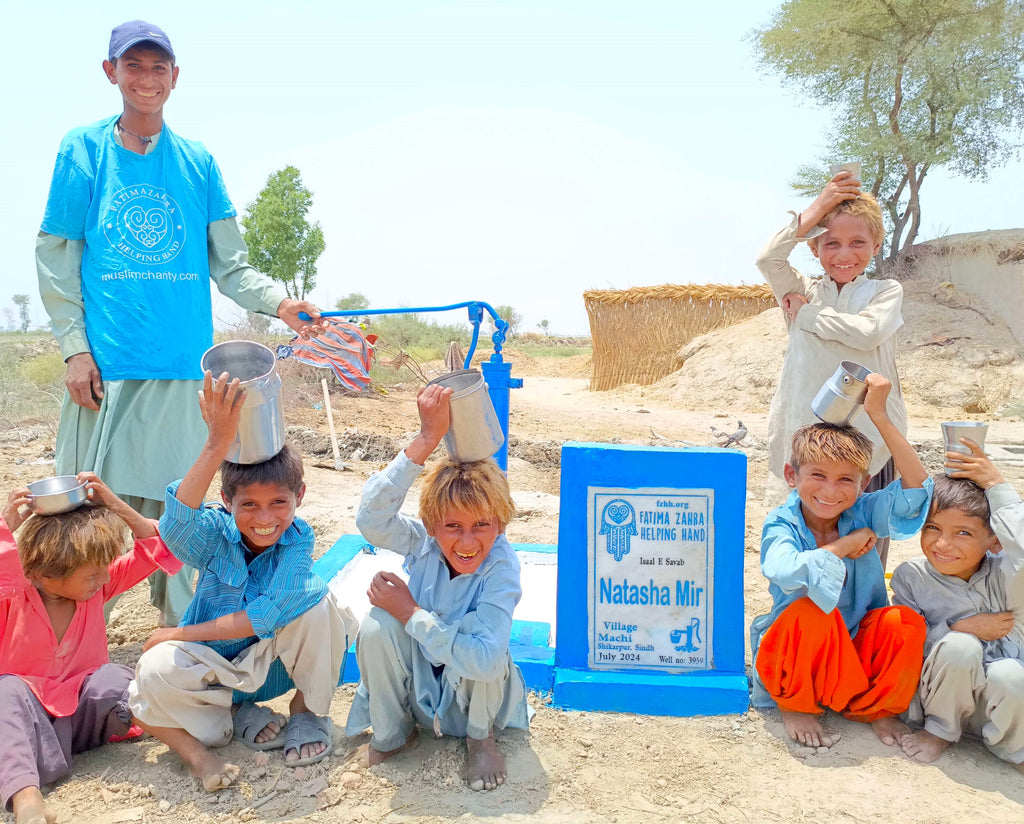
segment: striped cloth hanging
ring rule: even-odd
[[[306,341],[296,336],[288,345],[279,346],[277,350],[278,359],[292,357],[300,362],[320,368],[330,368],[344,387],[358,393],[370,383],[369,373],[373,358],[376,335],[367,335],[354,323],[333,319],[326,319],[327,328],[314,338]]]

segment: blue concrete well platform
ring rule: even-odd
[[[548,692],[552,689],[555,663],[554,632],[556,575],[556,546],[546,544],[513,544],[522,565],[524,594],[513,621],[510,648],[529,688],[539,692]],[[372,574],[382,569],[400,572],[401,556],[372,546],[360,535],[342,535],[330,550],[315,562],[314,570],[361,620],[370,607],[365,592]],[[349,651],[340,683],[358,683],[359,673],[353,646]]]

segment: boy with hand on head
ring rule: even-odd
[[[892,577],[893,601],[919,611],[928,626],[920,688],[907,716],[913,722],[923,722],[923,729],[902,735],[899,746],[913,759],[931,763],[966,731],[980,735],[992,753],[1024,772],[1024,532],[1024,502],[975,442],[962,438],[972,454],[947,453],[947,466],[954,470],[951,477],[936,475],[931,507],[921,533],[922,557],[899,564]]]
[[[27,486],[12,490],[0,519],[0,741],[4,742],[0,765],[0,802],[13,811],[16,824],[45,824],[56,819],[43,800],[39,787],[71,773],[73,754],[101,746],[113,737],[128,737],[132,718],[126,702],[133,669],[109,661],[103,606],[106,601],[127,590],[159,568],[172,575],[182,567],[160,539],[155,523],[144,518],[122,501],[92,472],[81,472],[77,478],[86,485],[91,502],[69,512],[50,515],[25,515],[32,498]],[[134,533],[134,546],[123,555],[125,525]],[[21,527],[17,545],[12,533]]]
[[[865,271],[880,248],[885,234],[881,209],[872,195],[862,192],[859,180],[846,170],[836,173],[814,202],[773,238],[760,253],[757,264],[783,310],[789,337],[779,385],[769,408],[769,471],[782,480],[793,434],[800,427],[817,421],[809,407],[817,392],[845,359],[885,376],[893,386],[887,401],[889,419],[905,435],[907,416],[896,367],[896,333],[901,325],[902,286],[896,280],[867,278]],[[872,421],[863,421],[863,430],[873,445],[868,491],[880,490],[896,478],[888,447]],[[824,269],[824,278],[805,277],[787,262],[797,243],[806,241]],[[884,569],[888,540],[880,538],[877,547]]]
[[[896,716],[906,710],[914,694],[921,666],[925,627],[922,618],[906,606],[888,607],[883,567],[875,549],[876,539],[890,535],[902,540],[915,534],[926,516],[932,482],[914,450],[886,414],[886,397],[891,385],[883,376],[873,372],[866,379],[868,387],[864,409],[890,450],[901,478],[880,491],[861,494],[867,483],[872,443],[857,429],[820,423],[799,429],[793,438],[792,455],[784,470],[792,491],[786,504],[769,513],[762,533],[761,566],[774,602],[772,611],[751,622],[751,643],[755,669],[752,701],[755,706],[779,706],[788,736],[807,747],[831,746],[834,740],[819,723],[824,707],[841,713],[853,720],[870,723],[882,742],[892,746],[909,730]]]
[[[210,432],[204,450],[183,480],[169,485],[161,528],[173,553],[199,570],[196,594],[180,626],[157,630],[145,644],[130,691],[130,706],[138,724],[177,753],[209,792],[232,784],[240,769],[212,754],[207,747],[223,746],[236,736],[253,749],[283,748],[286,766],[299,766],[321,760],[332,752],[332,725],[328,713],[349,644],[351,613],[336,606],[325,583],[312,571],[313,531],[294,513],[305,492],[301,458],[287,445],[270,460],[246,466],[225,461],[237,433],[244,394],[237,379],[229,382],[226,372],[215,381],[207,371],[199,403]],[[289,720],[254,702],[280,696],[295,685]],[[220,467],[223,506],[204,506],[204,497]]]
[[[506,781],[506,766],[492,732],[509,726],[527,730],[530,717],[524,679],[510,652],[512,614],[521,596],[520,564],[503,531],[516,512],[507,480],[493,459],[461,464],[446,459],[430,469],[420,492],[419,521],[399,514],[407,493],[449,427],[449,403],[452,390],[435,384],[422,389],[417,401],[421,425],[419,434],[384,470],[373,475],[366,484],[357,517],[358,529],[369,542],[404,555],[409,584],[390,572],[377,572],[368,591],[371,609],[357,636],[356,651],[361,678],[347,721],[346,734],[353,736],[372,726],[372,739],[360,749],[360,760],[369,767],[418,745],[417,725],[467,740],[467,755],[464,777],[473,790],[492,790]]]

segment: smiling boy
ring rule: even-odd
[[[160,528],[172,553],[200,570],[196,594],[179,627],[158,629],[145,644],[131,691],[130,706],[140,726],[174,750],[209,792],[229,785],[238,777],[240,768],[213,755],[208,748],[226,745],[235,735],[253,749],[284,748],[287,766],[299,766],[324,759],[332,750],[332,723],[327,715],[354,628],[350,613],[336,606],[323,580],[312,571],[313,531],[294,514],[305,493],[301,458],[287,445],[270,460],[242,466],[224,460],[235,439],[244,396],[237,379],[229,383],[226,373],[215,381],[207,371],[200,403],[210,431],[205,447],[184,479],[168,486],[166,510]],[[283,694],[295,685],[287,719],[254,702]],[[220,467],[223,507],[204,506],[204,497]]]
[[[834,740],[819,722],[825,707],[870,725],[883,743],[892,746],[909,730],[897,716],[907,708],[913,696],[921,666],[925,628],[921,617],[906,606],[888,607],[883,569],[875,547],[878,537],[906,538],[916,533],[925,517],[932,483],[913,448],[886,415],[886,401],[890,383],[878,373],[870,373],[864,408],[892,454],[902,479],[877,492],[861,494],[867,483],[872,443],[857,429],[820,423],[801,428],[793,437],[791,457],[784,470],[792,491],[787,503],[768,514],[762,535],[760,564],[774,602],[771,612],[754,619],[750,630],[755,673],[752,702],[756,706],[779,706],[788,736],[808,747],[831,746]]]
[[[769,470],[778,479],[782,479],[794,431],[815,421],[810,401],[843,360],[850,360],[886,377],[893,386],[887,401],[889,419],[905,435],[907,417],[896,367],[896,332],[901,325],[902,286],[895,280],[869,278],[865,272],[884,241],[885,232],[880,206],[848,171],[841,171],[832,178],[815,200],[767,243],[756,263],[783,310],[789,337],[781,375],[769,412]],[[880,490],[896,478],[889,450],[872,421],[861,418],[856,423],[873,444],[867,491]],[[824,269],[824,277],[805,277],[788,263],[789,256],[800,241],[806,241]],[[876,548],[885,567],[888,539],[880,539]],[[768,493],[774,498],[773,490],[782,483],[772,481]]]
[[[911,757],[925,764],[934,761],[966,731],[980,736],[992,752],[1024,773],[1024,574],[1024,502],[975,442],[962,440],[971,450],[970,456],[947,453],[947,466],[955,470],[952,477],[936,476],[932,506],[921,532],[922,557],[898,565],[892,579],[894,603],[905,604],[923,615],[928,628],[920,687],[908,714],[911,722],[923,722],[923,729],[902,735],[899,746]]]
[[[351,737],[372,726],[373,738],[360,749],[360,760],[369,767],[417,746],[419,726],[467,740],[464,778],[473,790],[492,790],[506,781],[506,765],[492,733],[506,727],[528,728],[530,715],[524,679],[510,652],[512,614],[522,594],[519,561],[503,531],[515,512],[507,479],[492,459],[461,464],[446,459],[429,470],[421,492],[418,522],[399,513],[406,494],[448,428],[450,389],[433,383],[421,392],[417,400],[422,429],[415,438],[388,466],[367,481],[357,517],[358,530],[375,545],[403,554],[409,582],[390,572],[377,572],[367,593],[372,607],[360,629],[355,646],[361,677],[345,729]]]

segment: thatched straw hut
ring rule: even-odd
[[[775,305],[774,297],[768,285],[737,286],[717,284],[667,285],[635,288],[624,290],[593,290],[583,293],[589,318],[593,348],[591,390],[607,390],[626,383],[646,385],[653,383],[679,368],[681,364],[678,353],[681,346],[696,336],[750,317]]]

